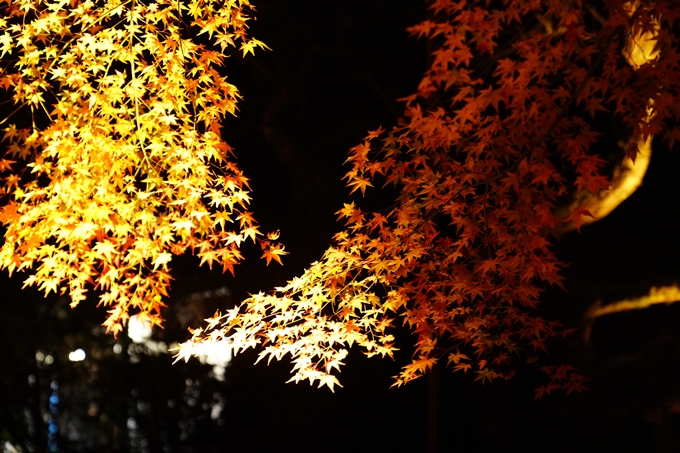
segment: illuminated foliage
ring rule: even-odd
[[[591,214],[582,206],[575,206],[565,219],[554,214],[558,201],[582,189],[596,195],[611,185],[603,172],[605,161],[591,149],[599,133],[590,127],[597,112],[608,111],[619,117],[631,134],[626,151],[632,159],[650,136],[663,136],[671,145],[680,137],[679,60],[675,30],[680,13],[674,0],[624,2],[620,0],[599,2],[548,0],[435,0],[429,3],[429,19],[409,29],[412,34],[430,41],[431,63],[415,93],[405,99],[404,122],[388,131],[377,130],[349,152],[347,181],[352,193],[365,193],[381,186],[392,186],[397,194],[391,207],[381,211],[364,211],[353,200],[337,212],[345,226],[322,257],[297,278],[272,293],[254,295],[235,308],[208,320],[179,351],[178,358],[190,358],[196,344],[228,339],[235,352],[261,346],[260,359],[281,359],[288,354],[293,362],[293,381],[308,380],[333,388],[339,383],[335,375],[352,345],[360,346],[368,356],[392,356],[395,348],[390,328],[397,321],[409,326],[416,336],[413,361],[405,366],[394,384],[401,385],[422,375],[442,360],[454,370],[472,371],[481,382],[513,376],[512,358],[545,350],[549,339],[568,332],[538,316],[539,297],[545,285],[561,285],[560,264],[551,251],[549,239],[561,222],[573,221],[577,229],[583,216]],[[543,367],[549,383],[537,390],[537,398],[557,388],[582,390],[584,380],[569,366]],[[653,41],[652,51],[644,50]]]
[[[333,388],[340,383],[335,376],[352,345],[363,348],[367,355],[392,356],[395,350],[392,328],[396,321],[409,326],[416,336],[414,358],[396,378],[396,386],[418,378],[442,360],[455,370],[471,371],[483,382],[513,376],[512,359],[524,352],[545,351],[548,339],[568,332],[538,316],[539,295],[546,284],[560,285],[559,265],[548,240],[560,223],[572,221],[577,229],[589,209],[577,204],[565,218],[554,215],[559,200],[581,190],[597,195],[610,188],[602,159],[590,149],[599,134],[590,127],[597,111],[614,112],[631,132],[627,153],[632,159],[650,136],[663,135],[671,145],[680,138],[679,61],[674,27],[679,16],[674,0],[571,2],[556,0],[435,0],[429,3],[429,19],[409,29],[412,35],[429,40],[431,63],[415,93],[405,99],[404,120],[391,130],[375,130],[349,152],[347,181],[352,193],[364,195],[375,187],[388,186],[397,194],[389,208],[369,212],[352,200],[337,212],[345,228],[334,237],[332,246],[299,277],[270,294],[258,293],[223,315],[218,313],[181,348],[178,358],[189,358],[201,343],[224,342],[237,352],[260,345],[260,359],[293,359],[293,381],[308,380]],[[17,106],[30,109],[31,125],[10,125],[3,130],[8,156],[0,161],[6,202],[0,214],[6,229],[0,267],[13,271],[31,270],[26,283],[49,292],[68,293],[76,306],[91,287],[100,291],[100,303],[110,308],[105,326],[116,335],[134,311],[153,324],[161,323],[160,311],[171,279],[168,266],[172,257],[191,249],[205,263],[231,271],[242,258],[238,246],[247,239],[260,242],[267,264],[285,254],[274,233],[264,240],[248,208],[248,183],[220,135],[220,122],[227,113],[234,114],[239,93],[220,71],[227,49],[238,46],[244,55],[265,44],[245,35],[250,5],[247,0],[173,2],[132,0],[70,1],[7,0],[8,9],[0,22],[0,51],[9,63],[0,76]],[[582,379],[568,366],[542,368],[550,377],[538,396],[557,388],[582,389]]]
[[[194,0],[188,1],[92,0],[8,0],[4,16],[0,20],[0,51],[9,63],[0,74],[0,84],[11,92],[15,105],[29,108],[32,120],[28,127],[9,125],[2,136],[8,147],[7,156],[0,161],[0,171],[5,172],[2,191],[7,200],[0,215],[6,227],[5,242],[0,252],[0,266],[10,272],[31,269],[26,285],[37,285],[42,292],[69,293],[73,307],[85,298],[89,287],[100,291],[100,304],[111,308],[105,326],[116,335],[120,331],[133,311],[157,325],[161,322],[160,310],[171,279],[167,269],[172,257],[189,249],[212,268],[213,262],[230,271],[243,258],[238,248],[244,240],[259,241],[260,231],[247,207],[250,199],[247,180],[232,159],[230,147],[220,138],[220,123],[226,113],[234,114],[239,93],[220,71],[227,49],[238,46],[244,55],[265,44],[246,35],[250,6],[248,0]],[[274,241],[260,241],[268,261],[286,252]]]

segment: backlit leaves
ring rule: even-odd
[[[0,214],[6,228],[4,244],[0,252],[0,265],[11,272],[29,270],[26,285],[35,285],[46,293],[69,293],[73,306],[84,300],[89,287],[100,292],[100,304],[110,308],[106,328],[118,334],[133,311],[140,312],[156,325],[161,322],[160,312],[170,284],[169,265],[173,256],[190,250],[209,266],[215,264],[230,272],[242,258],[239,247],[244,240],[259,241],[261,234],[247,207],[250,200],[248,180],[234,163],[230,148],[220,137],[220,123],[226,114],[234,114],[239,94],[220,69],[228,49],[235,46],[246,54],[265,44],[246,36],[250,7],[248,0],[143,1],[139,0],[64,1],[7,0],[6,13],[0,21],[0,50],[8,63],[0,74],[0,85],[10,91],[15,105],[28,107],[32,120],[26,124],[6,126],[3,138],[8,150],[0,166],[4,176],[2,191],[7,200]],[[277,260],[284,252],[281,246],[271,241],[263,248]],[[18,171],[14,161],[24,162],[26,170]]]
[[[680,113],[677,39],[673,31],[680,14],[674,1],[624,2],[620,0],[591,3],[547,0],[511,0],[500,2],[468,0],[437,0],[430,3],[430,19],[409,29],[414,36],[430,40],[431,63],[415,93],[406,98],[403,123],[389,131],[377,130],[349,152],[347,182],[351,192],[364,194],[373,187],[393,186],[397,194],[390,208],[376,212],[364,211],[352,200],[337,213],[345,228],[334,237],[333,245],[299,277],[270,294],[258,293],[224,315],[216,315],[206,330],[194,331],[193,338],[182,346],[177,358],[188,358],[195,343],[227,338],[235,352],[258,345],[262,359],[292,358],[293,381],[308,380],[333,388],[338,383],[334,376],[351,346],[358,345],[368,355],[392,356],[396,349],[390,327],[396,322],[409,326],[416,338],[412,360],[395,379],[398,386],[422,375],[442,360],[455,370],[469,371],[483,382],[513,376],[512,360],[524,352],[545,351],[549,339],[569,332],[538,316],[539,297],[545,285],[561,285],[560,263],[553,254],[548,240],[560,220],[552,214],[559,198],[581,189],[596,193],[610,186],[602,171],[605,163],[592,148],[599,134],[590,127],[596,112],[607,110],[619,116],[632,134],[627,151],[633,157],[641,140],[660,133],[673,142]],[[570,366],[544,367],[550,383],[538,390],[537,397],[554,389],[582,390],[584,381]],[[655,41],[653,60],[631,66],[624,48],[637,37]],[[589,214],[577,205],[570,220]]]

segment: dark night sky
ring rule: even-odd
[[[409,332],[399,331],[397,362],[366,358],[355,348],[339,377],[344,387],[332,393],[302,384],[285,384],[291,367],[287,362],[255,365],[252,351],[235,358],[224,383],[212,383],[225,397],[224,426],[202,425],[177,451],[263,452],[268,451],[325,452],[428,451],[428,389],[438,402],[441,452],[680,452],[680,308],[679,304],[601,318],[595,323],[590,344],[584,345],[581,333],[552,345],[550,363],[574,363],[588,378],[589,392],[568,396],[560,394],[532,402],[539,376],[533,368],[523,367],[513,380],[485,386],[472,382],[472,377],[438,369],[435,378],[417,380],[400,389],[389,389],[391,378],[409,358]],[[402,109],[396,99],[414,91],[427,62],[425,46],[406,35],[405,28],[426,16],[421,0],[347,0],[302,1],[262,0],[251,32],[273,49],[242,59],[236,55],[227,60],[226,71],[243,96],[237,117],[226,119],[223,137],[235,150],[240,166],[253,183],[253,210],[264,231],[280,229],[288,252],[284,266],[265,267],[257,246],[245,249],[247,261],[236,269],[236,278],[201,268],[193,257],[177,261],[166,332],[159,333],[169,342],[185,340],[186,334],[174,320],[172,303],[197,292],[225,286],[231,288],[233,304],[251,292],[269,290],[301,272],[308,263],[319,259],[338,227],[334,214],[349,197],[342,181],[346,150],[359,143],[368,130],[394,125]],[[558,256],[569,265],[565,271],[567,291],[548,289],[543,304],[545,316],[581,328],[586,309],[600,297],[606,302],[647,293],[649,288],[679,281],[680,262],[679,155],[658,144],[642,188],[607,218],[555,242]],[[22,394],[36,347],[67,351],[74,341],[113,341],[93,333],[105,314],[88,304],[68,313],[68,321],[56,321],[55,298],[45,300],[34,290],[19,291],[21,281],[1,276],[5,295],[0,297],[0,400],[10,401],[10,387]],[[179,388],[186,375],[207,371],[195,364],[170,366],[167,356],[136,366],[115,362],[100,363],[99,397],[112,400],[125,398],[116,392],[139,388],[153,395],[147,398],[161,408],[171,388]],[[227,304],[224,300],[210,300],[200,307],[206,316]],[[124,447],[100,446],[97,451],[129,451]],[[160,419],[166,413],[159,409],[148,417]],[[153,376],[161,376],[160,382],[148,383]],[[160,435],[150,427],[148,437]]]

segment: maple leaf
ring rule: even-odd
[[[449,365],[452,362],[457,365],[462,360],[469,360],[469,357],[464,354],[457,352],[455,353],[450,353],[448,356],[448,361]]]
[[[483,369],[476,372],[477,376],[475,379],[475,381],[481,380],[483,384],[485,381],[492,382],[501,375],[493,371],[486,368]]]
[[[266,247],[263,252],[262,258],[266,258],[266,263],[268,266],[272,259],[276,261],[282,265],[281,256],[289,253],[285,251],[283,246],[279,244],[276,245],[270,245]]]
[[[351,193],[357,190],[361,191],[362,195],[365,195],[366,187],[373,187],[369,179],[364,177],[354,176],[347,185],[352,188]]]
[[[592,218],[596,218],[588,209],[581,207],[576,209],[566,218],[558,221],[564,223],[571,221],[573,222],[578,232],[580,232],[580,228],[582,221],[582,216],[587,216]]]
[[[540,386],[535,390],[535,394],[534,399],[542,399],[543,395],[546,394],[550,394],[551,390],[549,387],[545,386]]]
[[[172,254],[164,252],[159,254],[157,258],[153,261],[154,270],[156,270],[160,267],[163,266],[166,270],[167,268],[167,263],[169,263],[170,262],[172,258]]]
[[[254,55],[254,52],[255,48],[260,47],[260,48],[269,49],[264,43],[258,40],[254,39],[250,39],[249,41],[245,42],[242,43],[240,48],[243,52],[243,56],[248,55],[246,54],[250,53]]]
[[[346,217],[351,217],[354,212],[355,212],[356,208],[356,206],[354,202],[350,202],[352,203],[345,203],[343,208],[336,213],[339,217],[339,218]]]

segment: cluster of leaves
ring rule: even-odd
[[[220,138],[220,123],[227,113],[234,114],[239,93],[220,71],[227,49],[239,45],[244,55],[265,44],[246,35],[251,6],[247,0],[144,1],[140,0],[8,0],[6,12],[0,20],[0,45],[6,66],[0,73],[0,84],[10,91],[15,105],[30,109],[31,119],[25,127],[10,125],[3,130],[8,151],[0,163],[0,171],[5,172],[1,193],[6,199],[0,218],[6,227],[4,244],[0,252],[0,267],[12,271],[33,269],[25,285],[36,285],[45,292],[69,293],[73,306],[84,300],[89,287],[100,291],[100,304],[111,308],[105,326],[115,334],[122,330],[132,310],[158,325],[161,321],[160,311],[171,279],[167,269],[172,257],[189,249],[210,266],[216,262],[229,272],[243,258],[238,248],[245,239],[260,240],[258,226],[247,209],[250,198],[247,180],[235,164],[229,146]],[[261,242],[268,260],[286,252],[275,240]],[[20,161],[22,170],[11,171]]]
[[[346,224],[319,262],[313,263],[302,275],[270,294],[256,294],[222,316],[219,312],[180,349],[179,358],[189,358],[196,343],[229,339],[235,351],[261,346],[260,359],[280,359],[289,354],[293,364],[293,382],[306,379],[332,388],[339,383],[335,375],[350,346],[359,345],[367,355],[392,356],[396,346],[389,328],[397,317],[412,329],[416,337],[412,362],[404,367],[394,383],[398,386],[420,376],[442,359],[455,370],[471,370],[484,382],[513,375],[512,357],[544,350],[549,339],[569,332],[537,315],[538,299],[545,284],[561,285],[560,264],[551,251],[549,240],[560,220],[577,220],[587,212],[577,207],[569,219],[557,219],[553,213],[558,201],[578,189],[595,193],[608,187],[603,161],[591,148],[598,134],[590,125],[597,111],[609,111],[619,116],[632,134],[627,151],[632,158],[648,136],[663,135],[671,143],[680,137],[679,119],[680,58],[674,28],[680,15],[675,0],[607,1],[594,5],[584,0],[435,0],[429,3],[429,19],[409,29],[412,34],[428,40],[432,59],[416,93],[405,99],[405,120],[390,131],[377,130],[349,152],[348,187],[362,194],[374,185],[393,186],[397,195],[391,208],[369,213],[351,202],[337,213]],[[550,382],[538,396],[558,387],[580,391],[584,381],[571,367],[544,367]],[[633,67],[628,63],[640,37],[653,41],[653,58]]]

